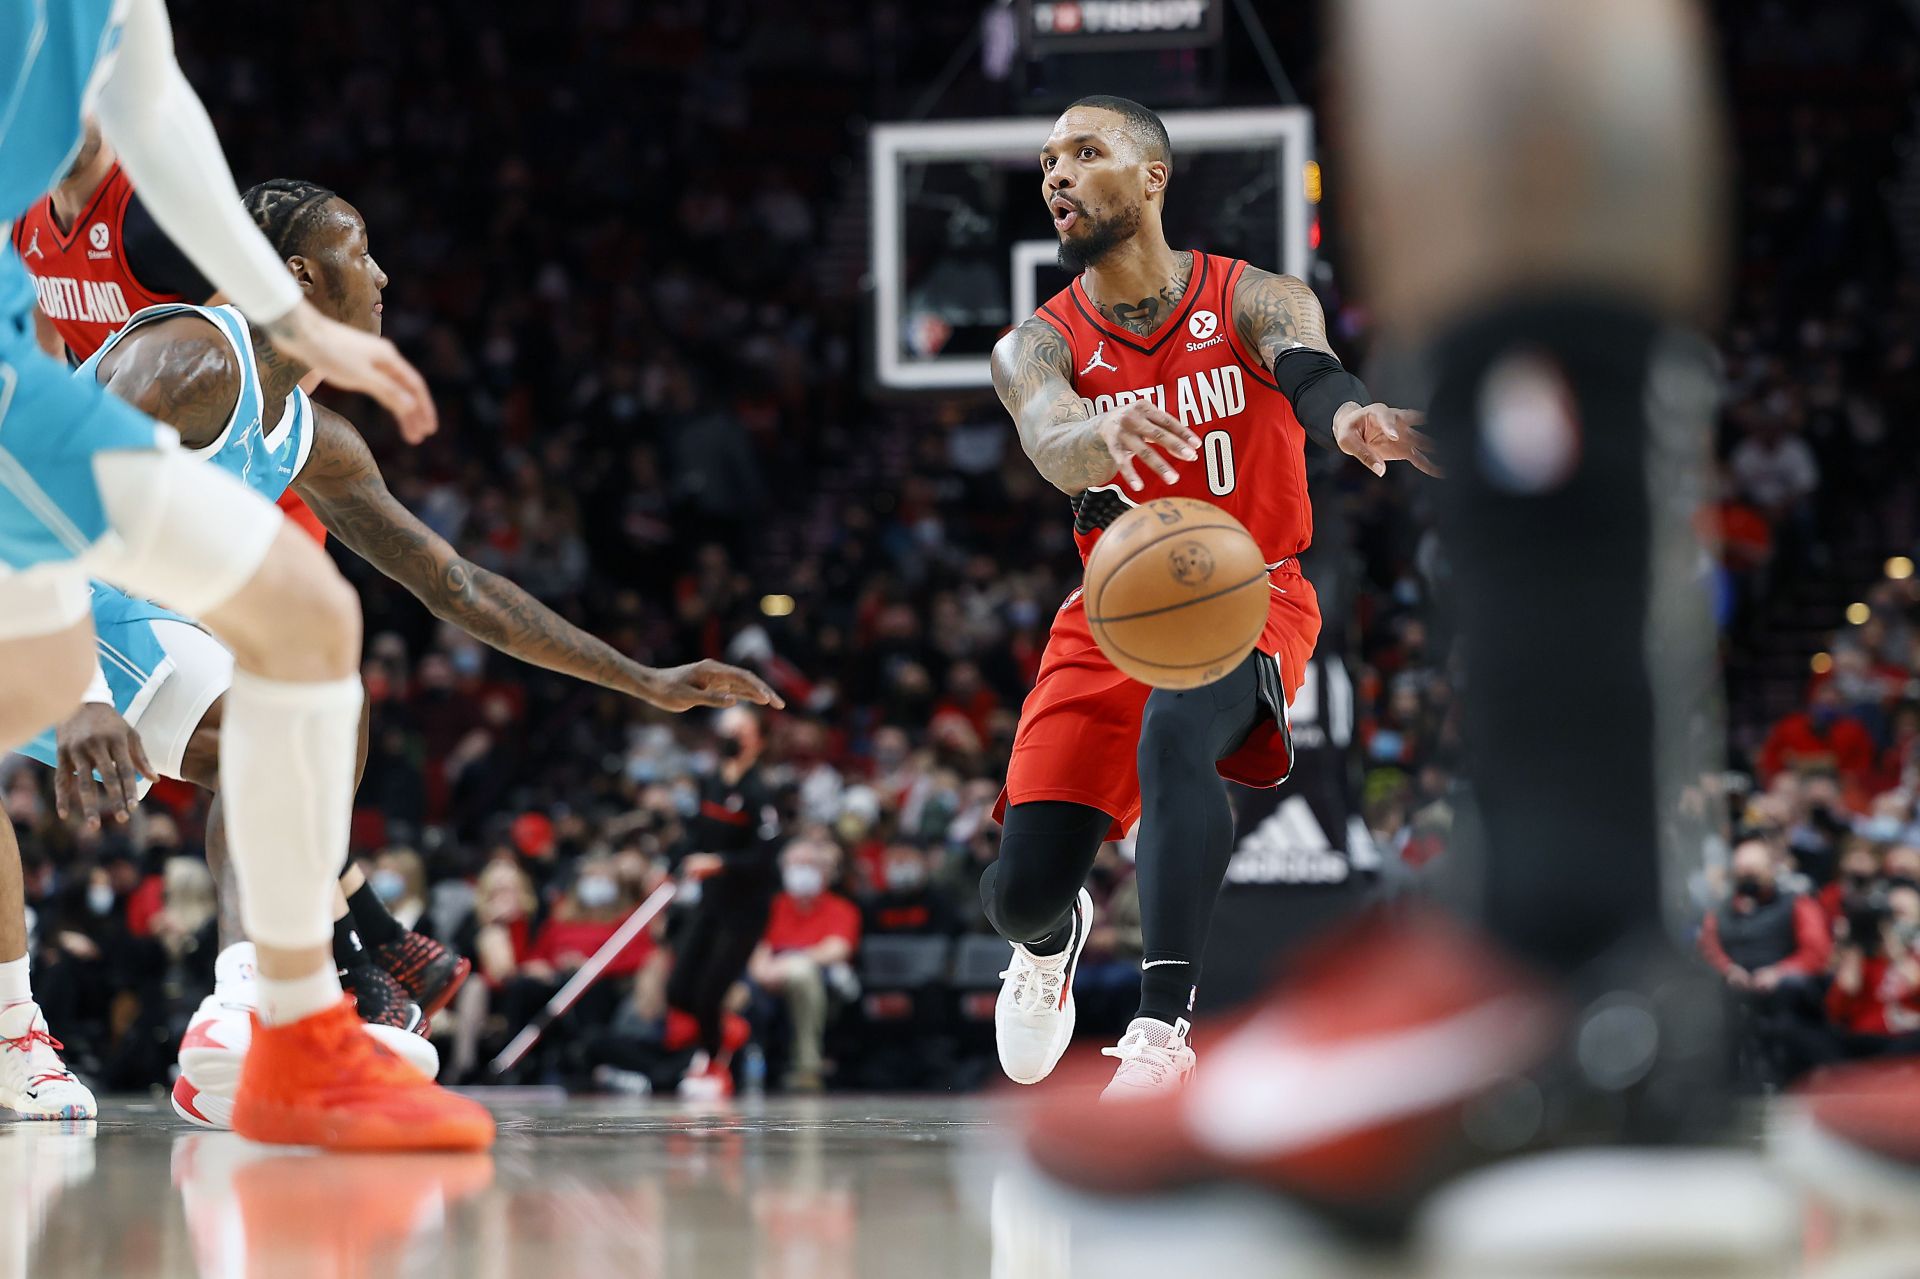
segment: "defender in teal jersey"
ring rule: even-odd
[[[348,420],[311,402],[299,387],[306,367],[279,357],[233,308],[167,304],[139,312],[74,374],[103,383],[149,410],[166,406],[189,456],[232,474],[270,501],[292,485],[339,541],[408,589],[436,615],[511,656],[674,711],[736,697],[778,706],[778,697],[749,672],[708,661],[660,671],[640,664],[556,614],[513,583],[467,560],[410,513],[389,491],[365,442]],[[114,705],[86,707],[26,750],[56,768],[63,812],[118,817],[155,772],[214,789],[231,658],[188,620],[96,583],[92,606],[101,663]],[[371,252],[367,228],[357,210],[333,192],[311,183],[279,179],[252,188],[244,200],[300,285],[329,317],[371,329],[378,326],[388,279]],[[249,1040],[249,947],[222,911],[221,983],[187,1028],[173,1101],[181,1117],[206,1126],[227,1127]],[[370,1034],[430,1071],[437,1064],[426,1042],[405,1032],[450,1000],[462,960],[436,943],[356,912],[355,923],[379,968],[396,976],[405,996],[379,1004],[391,1017],[370,1012],[363,951],[338,957],[353,986]],[[223,881],[224,848],[210,832],[207,853]],[[6,830],[0,826],[0,859],[8,855]]]
[[[9,242],[0,243],[0,497],[0,749],[25,741],[86,697],[98,670],[88,609],[90,575],[200,618],[233,652],[236,668],[227,700],[221,768],[244,915],[258,948],[261,1027],[236,1094],[235,1129],[258,1140],[339,1148],[478,1148],[492,1143],[492,1123],[482,1108],[446,1094],[362,1035],[335,976],[331,951],[333,882],[344,859],[360,707],[358,602],[325,555],[235,474],[196,463],[173,446],[174,432],[43,355],[32,342],[31,292]],[[279,351],[341,386],[369,391],[393,410],[409,439],[423,438],[435,423],[423,380],[388,342],[320,315],[241,206],[205,111],[176,64],[163,0],[0,0],[0,219],[13,217],[58,180],[82,136],[81,115],[91,110],[159,224]],[[27,981],[23,920],[0,912],[0,1104],[30,1116],[86,1116],[93,1100],[64,1067]],[[164,420],[174,406],[149,404]]]

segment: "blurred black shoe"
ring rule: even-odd
[[[340,981],[345,992],[353,998],[360,1019],[369,1024],[394,1028],[425,1037],[428,1030],[427,1018],[419,1004],[414,1001],[396,979],[383,969],[371,963],[340,969]]]
[[[378,966],[397,981],[411,999],[420,1005],[427,1019],[436,1016],[450,1003],[471,971],[471,962],[443,945],[410,929],[394,941],[370,948],[369,953]]]

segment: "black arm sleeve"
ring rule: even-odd
[[[1275,362],[1274,373],[1277,385],[1294,409],[1295,415],[1311,438],[1326,448],[1336,448],[1333,429],[1335,415],[1348,401],[1364,405],[1372,402],[1364,383],[1347,371],[1333,355],[1309,348],[1295,348],[1282,353]]]
[[[142,288],[155,295],[176,297],[195,304],[203,303],[217,291],[159,227],[136,194],[128,203],[123,220],[122,241],[127,269]]]

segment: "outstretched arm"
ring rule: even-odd
[[[1417,430],[1425,415],[1372,402],[1363,383],[1340,365],[1327,339],[1324,311],[1311,288],[1300,279],[1247,267],[1237,283],[1233,301],[1233,319],[1239,339],[1271,371],[1309,437],[1321,445],[1351,455],[1382,476],[1389,461],[1406,460],[1430,475],[1441,473],[1428,456],[1429,440]]]
[[[1002,337],[994,348],[991,365],[995,388],[1018,428],[1023,447],[1043,477],[1071,496],[1120,475],[1135,491],[1143,487],[1135,466],[1136,457],[1168,483],[1176,481],[1176,471],[1155,449],[1162,449],[1185,462],[1198,458],[1199,438],[1163,410],[1138,402],[1100,415],[1073,389],[1070,353],[1063,338],[1045,321],[1035,316]]]
[[[535,665],[612,689],[672,710],[732,704],[739,699],[778,707],[784,703],[760,679],[745,671],[709,661],[663,670],[641,665],[573,625],[508,580],[466,560],[398,501],[387,487],[364,440],[344,417],[315,405],[314,447],[294,486],[331,534],[390,578],[404,586],[435,614],[498,650]]]

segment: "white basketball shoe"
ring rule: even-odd
[[[1116,1047],[1102,1049],[1102,1055],[1117,1058],[1120,1062],[1113,1079],[1100,1095],[1103,1102],[1125,1101],[1150,1097],[1180,1088],[1195,1067],[1196,1057],[1186,1040],[1191,1027],[1184,1018],[1170,1025],[1156,1019],[1141,1017],[1132,1021],[1127,1032]]]
[[[1010,967],[999,975],[1004,979],[995,1008],[996,1047],[1004,1073],[1013,1081],[1027,1086],[1041,1081],[1051,1073],[1073,1037],[1076,1015],[1072,986],[1078,960],[1087,941],[1094,911],[1091,896],[1083,887],[1077,895],[1070,917],[1070,936],[1066,947],[1055,955],[1037,955],[1018,943],[1013,943]]]
[[[227,947],[216,960],[214,991],[204,999],[188,1025],[179,1050],[180,1073],[170,1094],[174,1110],[182,1118],[202,1128],[229,1130],[242,1066],[251,1042],[252,1020],[258,1009],[256,962],[253,944],[243,942]],[[437,1050],[425,1037],[396,1028],[363,1023],[363,1027],[375,1040],[431,1079],[437,1076],[440,1064]]]
[[[38,1004],[27,1000],[0,1009],[0,1105],[29,1119],[83,1120],[95,1118],[97,1109],[93,1095],[67,1068],[59,1055],[63,1046],[51,1034]]]

